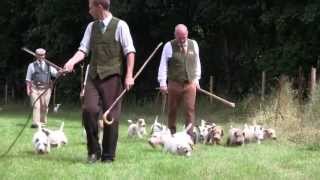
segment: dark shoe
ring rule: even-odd
[[[30,128],[38,128],[38,125],[36,124],[31,124]]]
[[[108,164],[113,162],[115,160],[111,159],[102,159],[101,162],[104,163]]]
[[[99,160],[100,158],[101,157],[96,155],[96,154],[93,154],[89,155],[87,159],[87,163],[92,164]]]

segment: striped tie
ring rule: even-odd
[[[180,51],[184,54],[188,53],[187,52],[187,48],[186,44],[180,44]]]

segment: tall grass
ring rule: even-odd
[[[287,139],[296,143],[306,144],[314,146],[314,145],[319,146],[320,130],[319,132],[320,126],[319,120],[320,116],[320,88],[316,89],[314,93],[310,99],[303,103],[299,102],[298,97],[296,91],[292,89],[292,84],[287,80],[281,80],[279,88],[275,90],[273,94],[272,94],[263,102],[257,98],[252,98],[256,100],[255,106],[260,108],[254,108],[248,111],[254,112],[249,114],[248,122],[254,122],[262,124],[266,126],[272,127],[276,129],[279,134]]]

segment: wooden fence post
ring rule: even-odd
[[[5,104],[9,103],[8,102],[8,85],[6,80],[5,82],[4,92],[5,96]]]
[[[310,86],[310,95],[312,96],[316,87],[316,68],[312,67],[311,66],[311,71]]]
[[[264,101],[265,91],[266,76],[266,71],[262,71],[262,76],[261,91],[261,100]]]
[[[298,93],[299,103],[302,104],[303,100],[304,84],[304,78],[302,66],[299,66],[298,83]]]
[[[210,92],[213,93],[213,76],[210,76],[209,89]],[[214,98],[210,97],[210,104],[212,104],[213,99]]]

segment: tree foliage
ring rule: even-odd
[[[263,70],[267,72],[269,82],[283,73],[295,78],[300,66],[304,72],[308,72],[311,65],[318,66],[319,61],[320,1],[316,0],[303,1],[251,0],[244,1],[238,0],[195,0],[120,0],[111,2],[111,10],[114,15],[125,20],[129,25],[137,51],[136,70],[140,67],[149,54],[160,41],[165,42],[173,38],[174,26],[179,23],[185,23],[189,29],[190,38],[197,40],[199,44],[202,67],[202,75],[201,84],[205,89],[208,85],[210,75],[214,76],[215,90],[221,93],[226,93],[238,96],[243,95],[257,89],[260,83],[260,74]],[[48,58],[62,66],[70,56],[74,53],[78,46],[88,22],[92,20],[88,13],[88,1],[56,0],[28,0],[24,1],[12,0],[2,0],[0,10],[0,23],[2,31],[0,35],[0,77],[10,82],[14,82],[18,80],[23,83],[27,64],[33,59],[19,49],[24,45],[32,49],[43,47],[48,50]],[[157,70],[161,53],[158,53],[154,60],[149,64],[137,81],[133,92],[138,94],[147,92],[157,86]],[[61,89],[70,94],[79,94],[72,91],[78,91],[80,78],[78,68],[74,78],[69,78],[65,82],[61,82]]]

